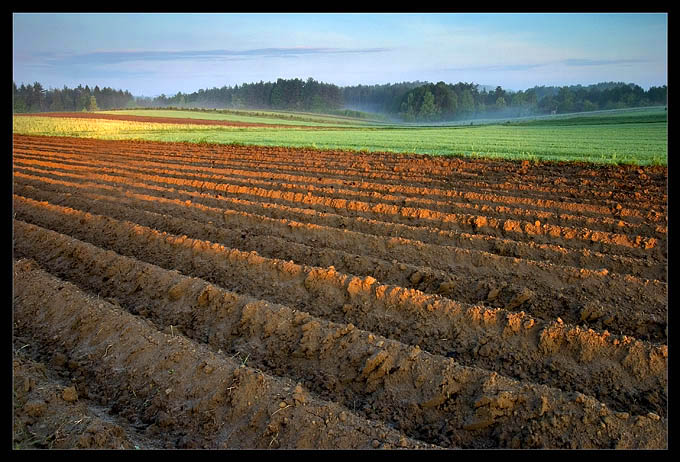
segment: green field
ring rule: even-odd
[[[667,165],[667,116],[663,107],[638,111],[634,110],[531,119],[482,124],[476,120],[474,125],[437,126],[367,125],[345,118],[347,125],[323,122],[324,116],[300,114],[309,128],[293,128],[285,125],[304,125],[273,112],[249,115],[217,112],[146,110],[136,111],[116,111],[111,113],[167,117],[186,117],[241,121],[278,123],[281,128],[235,127],[144,123],[88,119],[66,119],[14,116],[14,133],[118,139],[137,139],[210,143],[269,145],[341,149],[363,151],[390,151],[445,156],[468,156],[524,160],[581,161],[600,163],[618,163]]]
[[[522,125],[589,125],[593,124],[597,125],[612,124],[643,123],[665,123],[667,120],[667,110],[663,107],[646,107],[642,108],[623,109],[559,115],[545,116],[530,118],[530,117],[525,120],[512,120],[507,123]]]
[[[126,110],[98,111],[104,114],[111,114],[183,118],[189,118],[209,120],[218,120],[238,122],[309,126],[327,126],[331,127],[340,125],[347,126],[362,126],[371,124],[370,121],[345,117],[308,113],[296,113],[281,111],[247,110],[179,110],[147,109]]]

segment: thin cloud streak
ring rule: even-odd
[[[647,59],[617,59],[613,60],[601,59],[568,59],[561,62],[567,66],[573,66],[577,67],[586,66],[603,66],[616,65],[641,64],[651,61]]]
[[[442,71],[452,72],[473,71],[486,71],[493,72],[516,71],[524,71],[548,65],[547,63],[542,63],[538,64],[524,64],[502,65],[467,66],[463,67],[451,68],[442,69]]]
[[[577,59],[567,59],[540,63],[528,64],[489,65],[475,66],[469,66],[441,69],[444,71],[452,71],[456,72],[467,71],[486,71],[493,72],[516,71],[525,71],[538,68],[559,65],[563,65],[571,67],[598,66],[627,65],[648,63],[651,60],[643,59],[618,59],[614,60],[602,59],[593,59],[579,58]]]
[[[13,15],[13,78],[17,84],[38,81],[44,85],[60,87],[68,81],[112,86],[113,81],[135,94],[169,93],[284,78],[312,78],[340,85],[391,83],[410,80],[455,82],[466,81],[518,89],[537,85],[588,84],[600,81],[631,81],[645,87],[667,83],[667,15],[529,14],[167,14],[20,14]]]
[[[65,55],[61,53],[41,53],[34,56],[56,66],[60,65],[99,64],[115,64],[132,61],[179,61],[183,60],[202,61],[243,59],[243,57],[272,58],[295,58],[305,55],[328,55],[378,53],[392,51],[388,48],[361,48],[355,49],[333,48],[308,48],[265,48],[246,50],[199,50],[177,51],[108,51],[71,55]]]

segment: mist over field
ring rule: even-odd
[[[75,88],[46,89],[38,82],[18,87],[13,83],[13,107],[15,113],[102,110],[129,108],[157,108],[283,111],[321,113],[396,123],[420,123],[437,124],[445,122],[510,119],[514,118],[654,106],[665,106],[667,102],[667,86],[652,87],[646,91],[636,84],[620,82],[604,82],[590,86],[535,87],[522,91],[507,91],[498,86],[490,91],[473,83],[460,82],[454,85],[441,82],[435,84],[421,81],[391,84],[342,87],[310,78],[306,79],[278,79],[274,82],[262,82],[198,90],[194,92],[148,98],[133,97],[130,92],[82,85]]]

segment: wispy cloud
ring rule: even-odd
[[[567,66],[574,66],[578,67],[585,66],[601,66],[622,65],[626,65],[641,64],[650,61],[647,59],[567,59],[560,62]]]
[[[512,64],[467,66],[442,69],[446,71],[475,71],[498,72],[526,71],[543,67],[558,66],[562,65],[572,67],[610,66],[623,65],[632,65],[645,63],[650,61],[647,59],[601,59],[579,58],[568,59],[535,63],[522,63]]]
[[[403,14],[121,14],[15,13],[13,17],[13,77],[18,83],[39,81],[45,85],[60,87],[65,83],[80,82],[111,86],[115,84],[138,93],[193,91],[198,88],[307,76],[337,84],[384,83],[411,80],[456,82],[460,80],[518,88],[527,88],[537,84],[590,83],[609,80],[637,82],[643,86],[663,84],[667,81],[667,14]]]
[[[545,66],[547,63],[540,63],[538,64],[519,64],[497,65],[468,66],[442,69],[441,70],[458,72],[463,71],[481,71],[496,72],[519,71],[525,71],[539,67]]]
[[[296,47],[294,48],[264,48],[244,50],[199,50],[177,51],[146,51],[142,50],[128,51],[100,51],[81,54],[70,54],[46,52],[35,55],[33,60],[38,59],[44,63],[56,66],[65,65],[102,65],[136,61],[228,61],[245,59],[249,57],[256,58],[296,58],[301,56],[320,55],[358,54],[389,52],[390,48],[340,48]]]

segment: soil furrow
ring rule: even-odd
[[[151,155],[158,157],[158,153],[180,150],[178,158],[185,158],[184,153],[198,152],[199,158],[209,166],[220,166],[222,160],[229,155],[235,158],[231,163],[252,167],[252,163],[259,165],[269,165],[278,171],[303,172],[305,168],[292,166],[288,169],[283,163],[282,157],[286,152],[298,162],[314,162],[320,167],[308,171],[341,181],[350,178],[351,170],[343,163],[338,171],[328,170],[327,161],[311,160],[320,155],[319,151],[308,152],[303,149],[221,145],[210,145],[197,152],[196,147],[188,143],[114,142],[99,140],[98,149],[102,146],[118,150],[123,145],[134,149],[136,157],[144,151],[151,151]],[[564,191],[554,188],[541,188],[531,183],[524,185],[517,183],[518,173],[525,174],[528,163],[518,170],[516,162],[504,161],[506,173],[494,184],[492,173],[486,170],[483,179],[492,183],[475,181],[466,185],[475,192],[483,191],[496,194],[498,190],[515,191],[524,196],[540,198],[545,192],[550,196],[560,195],[572,199],[581,196],[582,208],[586,208],[596,195],[597,180],[586,187],[581,186]],[[641,188],[632,192],[630,197],[620,197],[623,193],[617,192],[630,187],[630,181],[605,187],[604,200],[607,205],[606,209],[614,210],[618,216],[639,216],[641,205],[643,210],[647,207],[646,201],[650,194],[655,194],[648,188]],[[385,175],[374,171],[368,167],[377,168],[379,162],[368,163],[364,160],[365,166],[356,178],[377,179],[407,184],[418,182],[425,185],[439,184],[447,189],[454,185],[456,189],[464,188],[467,182],[465,176],[456,179],[449,174],[442,180],[435,180],[427,176],[415,177],[414,172],[418,168],[412,168],[404,175]],[[640,176],[659,178],[659,188],[663,191],[667,179],[653,168],[647,168]],[[436,162],[436,158],[417,156],[415,160],[423,171],[429,171],[432,162]],[[445,159],[454,166],[471,162],[466,159]],[[267,152],[273,160],[267,164],[260,159]],[[665,195],[654,203],[661,208],[666,201]],[[622,201],[631,203],[630,207],[616,210]],[[335,158],[346,157],[347,153],[332,152]],[[381,158],[372,152],[367,159],[371,161]],[[407,161],[409,156],[389,154],[394,157]],[[570,164],[559,163],[557,169],[568,169]],[[586,170],[590,176],[597,175],[597,170]],[[349,160],[356,159],[356,153],[350,153]],[[480,177],[476,173],[472,178]],[[474,165],[485,165],[483,162]],[[584,196],[584,190],[589,192]]]
[[[498,308],[509,307],[520,308],[540,319],[551,320],[560,317],[569,323],[614,331],[647,338],[651,325],[662,338],[664,324],[659,314],[663,309],[667,288],[657,283],[612,275],[607,276],[598,284],[583,284],[581,271],[574,268],[559,268],[552,265],[538,265],[490,255],[475,256],[468,251],[437,246],[430,246],[402,240],[390,247],[380,238],[344,231],[330,232],[313,226],[246,216],[186,203],[182,201],[136,195],[109,197],[99,194],[82,193],[75,197],[70,194],[15,185],[15,192],[38,201],[43,201],[121,220],[128,220],[157,230],[213,242],[244,251],[254,250],[265,257],[293,261],[311,266],[334,267],[341,272],[361,276],[371,276],[384,283],[442,295],[461,302]],[[623,298],[613,300],[603,297],[602,285],[620,294],[635,294],[635,304]],[[293,243],[294,236],[303,233],[314,235],[300,239],[313,245]],[[440,263],[448,264],[446,271],[429,266],[439,258]],[[491,275],[479,268],[496,267]],[[327,242],[346,250],[328,249]],[[627,310],[636,310],[637,316],[626,316]],[[518,304],[524,293],[531,293],[530,297]],[[360,247],[364,255],[350,253]],[[448,255],[448,261],[442,259],[441,255]],[[560,297],[552,296],[558,290]],[[658,307],[649,313],[650,307]]]
[[[290,306],[331,321],[354,324],[359,328],[405,343],[416,345],[432,353],[450,356],[462,363],[480,364],[486,358],[491,368],[500,367],[505,375],[529,374],[545,383],[554,383],[562,388],[615,377],[614,383],[647,381],[650,385],[635,399],[660,408],[665,408],[667,347],[648,344],[630,337],[611,335],[564,324],[561,319],[550,323],[535,319],[525,314],[462,304],[443,298],[408,289],[381,284],[372,277],[359,278],[339,273],[332,268],[317,268],[261,257],[254,252],[246,253],[214,243],[163,233],[138,225],[48,204],[34,204],[35,212],[21,211],[17,217],[119,253],[207,280],[230,290]],[[590,367],[599,369],[597,373],[590,373]]]
[[[419,201],[431,204],[435,207],[447,206],[466,207],[501,207],[514,210],[512,206],[526,214],[533,213],[539,218],[567,221],[572,220],[579,220],[611,227],[635,227],[645,226],[654,232],[663,232],[665,227],[653,223],[662,217],[655,214],[649,215],[650,223],[640,222],[639,217],[624,217],[619,210],[599,209],[609,216],[604,216],[584,204],[565,204],[552,201],[538,201],[528,198],[519,198],[459,190],[445,190],[433,188],[419,188],[410,186],[342,180],[306,175],[294,175],[282,173],[277,169],[268,170],[218,167],[214,165],[200,165],[176,163],[170,163],[167,158],[149,161],[131,157],[131,162],[122,168],[120,155],[112,154],[105,159],[100,157],[97,164],[127,169],[132,165],[139,169],[150,169],[169,176],[182,175],[211,180],[227,178],[260,182],[264,184],[285,182],[295,185],[303,184],[307,187],[317,190],[360,197],[390,197],[415,203]],[[84,152],[80,154],[59,154],[22,149],[14,147],[15,160],[55,162],[82,168],[92,166],[91,156]],[[566,213],[553,213],[551,209],[565,207],[571,213],[577,212],[579,216]]]
[[[28,335],[45,351],[59,352],[75,363],[87,380],[78,383],[78,393],[100,399],[107,405],[138,419],[148,427],[144,431],[178,448],[339,448],[403,447],[420,449],[429,445],[408,438],[380,422],[370,421],[357,416],[338,404],[320,400],[291,381],[271,376],[218,353],[184,336],[161,333],[153,325],[46,273],[30,261],[22,260],[14,265],[14,314],[18,332]],[[662,441],[647,440],[643,444],[666,444]],[[303,401],[294,399],[296,394],[304,396]]]
[[[224,197],[213,197],[211,194],[143,184],[122,190],[108,182],[103,183],[73,178],[67,181],[15,172],[15,181],[36,187],[63,190],[64,187],[116,196],[138,197],[155,202],[180,201],[184,207],[183,214],[195,209],[213,212],[207,221],[217,222],[234,220],[237,214],[255,215],[254,233],[273,220],[285,222],[284,237],[289,238],[299,234],[289,232],[290,227],[313,231],[316,236],[299,242],[315,246],[319,245],[353,251],[358,247],[370,250],[376,246],[387,259],[403,259],[402,247],[406,246],[434,249],[433,258],[428,259],[426,254],[418,253],[413,255],[410,262],[448,271],[459,262],[469,261],[468,255],[481,255],[482,260],[487,253],[511,258],[505,261],[529,260],[601,271],[605,270],[648,279],[666,281],[666,263],[652,260],[605,254],[585,249],[578,250],[566,249],[555,245],[527,243],[472,234],[441,231],[431,228],[423,228],[331,214],[310,210]],[[361,244],[352,241],[346,248],[347,238],[356,234],[372,240],[379,239],[379,244]],[[473,261],[471,266],[479,267],[480,261]],[[332,241],[330,234],[338,238]],[[441,257],[450,254],[450,259]],[[407,241],[415,241],[412,246]]]
[[[264,123],[241,122],[224,120],[214,120],[190,118],[160,117],[153,117],[145,116],[99,113],[77,112],[72,112],[68,113],[38,113],[34,114],[26,113],[16,115],[23,117],[37,116],[39,117],[80,118],[127,121],[153,123],[172,124],[207,125],[237,127],[255,127],[274,128],[307,129],[311,130],[320,128],[316,127],[303,125],[287,125]],[[325,130],[332,130],[338,128],[332,127],[320,127]]]
[[[383,204],[379,204],[313,195],[309,192],[303,194],[253,187],[210,182],[163,178],[156,175],[136,175],[132,177],[104,174],[81,175],[76,173],[62,173],[52,171],[43,175],[54,178],[66,177],[86,179],[99,179],[114,184],[135,184],[137,179],[146,184],[155,184],[165,186],[180,186],[198,191],[208,191],[214,194],[247,197],[255,200],[287,204],[303,204],[307,207],[319,211],[345,214],[425,227],[434,227],[446,230],[481,233],[498,237],[510,236],[516,239],[531,240],[543,243],[559,242],[566,247],[580,247],[585,242],[599,245],[601,251],[605,247],[615,249],[627,248],[638,251],[637,256],[659,255],[665,253],[665,246],[655,238],[597,231],[586,228],[563,227],[557,225],[543,224],[538,220],[531,222],[520,220],[491,218],[483,215],[445,213],[420,208]],[[20,172],[44,172],[41,168],[15,166],[14,170]]]
[[[14,269],[15,447],[266,448],[666,448],[668,444],[668,169],[662,166],[602,165],[574,162],[537,162],[305,148],[13,135],[13,245]],[[37,382],[40,365],[56,381]]]
[[[62,355],[46,357],[42,361],[32,338],[15,335],[13,339],[13,450],[32,449],[163,449],[158,443],[140,434],[138,429],[124,418],[109,415],[106,408],[93,401],[78,395],[73,383],[82,376],[72,374]]]
[[[497,159],[483,159],[431,156],[389,152],[369,152],[347,151],[343,154],[355,163],[359,163],[377,170],[383,165],[399,167],[403,170],[419,169],[425,165],[434,172],[439,170],[444,174],[458,173],[469,177],[506,175],[510,170],[514,173],[521,172],[525,175],[530,175],[528,171],[546,170],[549,175],[543,174],[535,179],[549,176],[562,177],[560,183],[571,183],[577,186],[581,179],[601,178],[606,181],[622,180],[626,181],[632,178],[641,179],[651,184],[657,184],[663,189],[666,182],[662,167],[652,167],[598,165],[576,162],[555,162],[531,163],[527,161],[520,162]],[[159,145],[163,145],[170,152],[181,150],[186,157],[205,157],[206,153],[218,153],[256,159],[285,160],[316,165],[341,162],[338,151],[330,150],[279,147],[273,146],[248,146],[211,144],[197,145],[190,143],[163,143],[151,141],[127,140],[122,142],[140,152],[153,152]],[[57,147],[75,138],[61,137],[30,136],[14,134],[14,141],[37,147]],[[115,141],[88,139],[76,139],[78,146],[86,146],[90,148],[99,148],[119,143]],[[314,153],[314,156],[300,156],[299,152]]]
[[[171,179],[194,181],[207,181],[213,183],[225,183],[233,185],[257,185],[263,188],[305,193],[310,192],[328,197],[353,200],[357,198],[375,204],[380,203],[418,207],[446,213],[481,213],[491,218],[517,217],[531,221],[539,220],[543,223],[570,226],[579,226],[598,231],[629,234],[664,239],[667,231],[665,226],[655,225],[650,227],[613,218],[580,216],[568,214],[557,214],[547,211],[489,203],[470,203],[427,199],[423,196],[412,197],[382,193],[377,191],[370,192],[333,186],[327,187],[315,185],[307,181],[305,177],[282,175],[272,172],[266,180],[261,174],[243,175],[244,171],[229,169],[212,169],[207,173],[205,169],[169,168],[164,164],[124,166],[117,162],[98,162],[96,166],[89,162],[80,162],[60,159],[56,161],[17,154],[15,149],[14,166],[40,166],[66,172],[77,172],[81,173],[105,171],[109,174],[129,175],[155,175]],[[289,184],[283,180],[294,181]]]
[[[244,177],[268,177],[272,180],[286,180],[301,181],[327,188],[341,187],[365,194],[369,194],[375,191],[390,194],[396,194],[401,197],[435,197],[445,201],[452,198],[482,205],[518,205],[541,214],[547,209],[563,209],[569,212],[578,213],[580,217],[602,220],[616,220],[617,227],[623,223],[624,229],[633,226],[641,226],[658,233],[663,233],[667,231],[666,226],[658,224],[659,220],[666,217],[655,212],[649,212],[643,222],[641,217],[622,217],[620,209],[601,208],[595,210],[584,204],[570,204],[548,200],[542,200],[536,201],[529,198],[521,198],[457,190],[445,190],[429,188],[420,188],[401,185],[393,185],[377,183],[356,182],[347,180],[335,180],[330,178],[314,176],[290,175],[280,173],[276,170],[262,171],[252,168],[248,170],[220,169],[235,172]],[[142,161],[132,158],[129,162],[137,165],[152,168],[162,168],[172,165],[167,157],[158,161]],[[82,156],[64,155],[56,156],[57,161],[66,163],[77,162],[72,159],[84,160],[80,165],[91,165],[91,156],[84,152]],[[221,170],[211,165],[194,166],[180,163],[176,164],[178,169],[215,172]],[[117,165],[121,163],[120,155],[110,158],[111,162]],[[55,155],[51,153],[47,158],[55,159]],[[40,156],[31,156],[32,159],[40,159]]]
[[[590,196],[598,192],[605,197],[612,197],[612,190],[618,196],[629,187],[630,180],[643,183],[648,188],[655,188],[655,193],[663,194],[666,189],[666,178],[661,167],[640,167],[632,166],[625,169],[602,165],[594,168],[590,165],[576,162],[565,162],[532,164],[527,161],[521,162],[485,159],[481,162],[466,158],[436,157],[408,154],[370,152],[372,153],[344,152],[341,161],[337,151],[311,150],[302,148],[266,147],[223,145],[210,145],[209,150],[224,157],[235,151],[237,155],[232,155],[237,161],[243,158],[276,163],[277,167],[306,165],[315,167],[336,166],[342,169],[347,167],[345,159],[349,159],[351,171],[364,172],[371,170],[372,174],[402,172],[408,173],[400,180],[404,180],[426,170],[429,178],[421,177],[427,181],[438,177],[447,180],[453,175],[460,175],[460,180],[482,178],[501,183],[509,176],[521,175],[522,182],[514,185],[520,189],[524,184],[536,185],[542,183],[552,186],[566,185],[571,187],[565,192],[571,195],[586,186],[590,186]],[[175,143],[184,151],[198,159],[205,158],[205,150],[197,149],[186,143]],[[149,146],[154,142],[134,143],[139,150]],[[550,193],[559,193],[558,189],[553,188]],[[300,155],[300,151],[306,154],[313,155]],[[214,161],[214,155],[209,158]]]
[[[226,291],[202,281],[187,277],[46,231],[40,241],[51,240],[50,254],[37,251],[51,272],[65,274],[67,279],[130,307],[140,307],[161,328],[168,329],[174,326],[194,340],[203,339],[213,347],[238,352],[267,369],[276,369],[297,375],[295,379],[309,378],[306,382],[346,404],[356,399],[376,417],[398,425],[401,431],[414,433],[413,422],[419,422],[418,430],[428,429],[420,438],[435,439],[446,446],[477,447],[488,439],[492,441],[492,447],[511,447],[513,432],[498,433],[497,427],[518,427],[536,415],[520,408],[521,403],[540,402],[549,409],[572,410],[571,419],[588,418],[587,406],[602,412],[605,408],[583,396],[580,400],[558,390],[506,380],[486,371],[458,366],[455,362],[355,329],[350,325],[340,325],[316,319],[307,314]],[[556,431],[545,431],[549,426],[536,425],[540,430],[532,435],[546,447],[556,446]],[[41,230],[25,225],[21,231],[24,236],[40,234]],[[598,447],[603,443],[589,441],[583,446]],[[604,443],[608,447],[619,443],[621,439]],[[490,409],[479,411],[483,405],[489,405]],[[540,419],[548,421],[549,414]],[[145,289],[139,291],[140,282]]]

